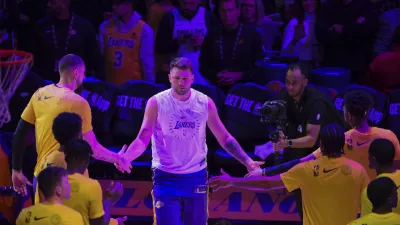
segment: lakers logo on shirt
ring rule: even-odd
[[[61,218],[58,214],[54,214],[54,216],[53,214],[50,220],[52,225],[57,225],[61,223]]]
[[[345,175],[347,176],[352,174],[352,170],[350,166],[348,165],[343,165],[341,168],[341,172]]]
[[[190,140],[195,136],[197,135],[199,130],[200,124],[199,118],[194,114],[192,113],[186,113],[182,111],[182,115],[173,114],[170,120],[169,127],[170,132],[176,139],[183,140]]]
[[[71,192],[75,193],[78,192],[79,192],[80,188],[80,187],[79,183],[75,182],[73,182],[70,184]]]

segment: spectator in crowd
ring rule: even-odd
[[[206,84],[210,83],[204,78],[208,75],[202,73],[199,69],[199,60],[200,50],[205,36],[213,27],[218,25],[218,22],[212,13],[204,7],[200,6],[201,0],[179,0],[180,3],[178,8],[173,10],[165,15],[161,20],[156,39],[156,52],[159,54],[165,55],[170,59],[177,57],[185,57],[191,60],[193,67],[193,73],[195,77],[194,83]],[[166,65],[170,62],[164,62]],[[166,70],[168,66],[164,66]]]
[[[292,55],[298,56],[300,61],[307,69],[309,74],[314,66],[316,61],[319,56],[318,52],[318,44],[315,35],[315,24],[318,12],[321,4],[320,0],[296,0],[297,10],[295,16],[286,26],[284,31],[282,47],[282,53]]]
[[[85,225],[82,215],[78,212],[68,207],[63,205],[63,200],[70,198],[71,188],[68,178],[68,173],[64,168],[58,167],[49,167],[40,172],[38,176],[39,191],[44,195],[44,200],[42,203],[31,206],[22,210],[17,219],[16,224],[19,225],[25,225],[58,224],[62,221],[62,225]]]
[[[390,92],[400,87],[400,64],[397,62],[400,62],[400,26],[398,26],[395,31],[391,42],[395,45],[394,47],[389,50],[377,56],[371,63],[369,67],[369,71],[366,78],[366,85],[367,85],[379,91],[384,92]],[[399,10],[399,17],[400,15],[400,8]]]
[[[251,81],[254,76],[260,75],[256,66],[256,61],[264,59],[265,54],[261,37],[257,29],[253,26],[243,24],[239,22],[240,10],[237,0],[220,0],[218,4],[219,13],[221,18],[222,28],[217,28],[207,33],[201,49],[200,60],[200,72],[212,83],[222,88],[226,91],[237,82],[242,82]]]
[[[321,13],[316,22],[316,38],[322,47],[324,55],[322,66],[342,67],[350,70],[351,74],[352,82],[361,83],[364,81],[367,67],[372,55],[372,46],[374,34],[377,22],[376,11],[370,1],[358,0],[342,0],[340,1],[327,1],[323,6]]]
[[[142,20],[140,15],[133,10],[132,4],[133,0],[114,0],[113,9],[115,16],[107,20],[101,24],[99,34],[101,51],[104,56],[107,81],[116,85],[120,85],[130,80],[145,80],[154,82],[154,33],[152,28]]]
[[[397,191],[398,187],[396,185],[393,180],[387,177],[380,177],[373,181],[368,185],[367,192],[368,198],[371,200],[373,207],[372,213],[364,216],[348,224],[349,225],[392,225],[397,224],[400,220],[400,215],[392,212],[392,208],[397,206],[398,196]]]
[[[390,51],[398,44],[392,39],[395,35],[397,27],[400,26],[400,8],[396,8],[388,11],[380,15],[379,22],[379,26],[376,34],[374,46],[374,55],[376,56],[383,53]]]
[[[104,69],[100,55],[99,49],[97,43],[95,30],[90,22],[70,11],[70,0],[49,0],[47,5],[51,15],[42,19],[36,24],[33,36],[34,39],[32,49],[35,59],[33,70],[35,72],[44,78],[56,82],[58,81],[58,64],[60,59],[65,55],[69,53],[78,55],[84,59],[87,63],[87,69],[91,74],[94,70],[94,75],[100,79],[104,79]]]
[[[209,185],[214,191],[231,186],[253,190],[262,190],[264,191],[285,188],[290,192],[297,189],[301,189],[303,202],[304,220],[303,225],[317,224],[320,225],[331,225],[346,224],[357,218],[357,210],[359,207],[361,191],[366,188],[369,182],[368,176],[363,166],[343,156],[343,147],[345,143],[344,129],[336,124],[326,124],[321,131],[321,148],[323,156],[320,160],[314,160],[298,164],[285,173],[270,177],[259,176],[247,178],[239,178],[231,177],[222,170],[222,176],[212,177],[209,181]]]
[[[262,0],[240,0],[239,5],[240,3],[240,19],[239,19],[241,23],[246,24],[253,25],[258,28],[263,41],[263,45],[265,50],[279,49],[276,47],[281,41],[281,34],[276,25],[272,21],[268,21],[263,17],[265,17],[264,8]]]
[[[377,178],[384,177],[388,177],[393,180],[396,184],[396,186],[400,186],[400,171],[395,168],[394,163],[394,159],[396,152],[395,147],[392,142],[386,139],[375,139],[371,144],[369,148],[369,159],[371,167],[375,169],[377,174]],[[365,189],[362,194],[361,199],[361,216],[365,216],[373,212],[373,205],[370,200],[367,193],[367,189]],[[400,204],[397,204],[395,201],[396,205],[393,205],[394,210],[393,211],[400,214]]]
[[[167,13],[176,8],[174,4],[173,5],[173,0],[155,0],[151,5],[148,12],[146,20],[147,22],[154,31],[155,35],[156,36],[161,20]],[[168,68],[163,68],[163,63],[168,62],[169,60],[168,56],[161,54],[159,54],[155,53],[155,72],[166,72],[170,69]]]

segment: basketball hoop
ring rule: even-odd
[[[31,53],[15,50],[0,50],[0,129],[4,123],[8,123],[11,119],[11,114],[10,116],[8,105],[11,98],[14,94],[16,90],[23,80],[29,68],[30,69],[33,63],[33,57]]]

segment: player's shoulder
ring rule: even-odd
[[[100,24],[100,31],[103,31],[107,28],[109,28],[113,26],[113,18],[110,18],[106,20]]]
[[[205,94],[204,93],[192,88],[191,91],[193,91],[196,96],[201,103],[209,103],[211,99],[212,102],[212,99],[210,98]]]
[[[363,166],[359,163],[355,161],[344,156],[342,156],[343,159],[341,168],[344,173],[348,172],[349,174],[353,174],[356,176],[358,176],[364,173],[366,174],[366,170],[365,170],[364,166]]]
[[[377,135],[382,138],[391,138],[396,135],[391,131],[391,130],[378,127],[372,127],[372,132],[376,135]]]

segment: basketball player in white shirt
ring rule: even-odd
[[[206,158],[207,154],[206,135],[206,123],[216,137],[221,146],[251,171],[258,168],[264,162],[255,162],[246,154],[235,139],[228,132],[220,120],[214,102],[207,95],[190,88],[194,80],[191,61],[186,58],[177,58],[171,62],[169,78],[172,88],[162,92],[150,98],[147,104],[141,129],[136,139],[131,143],[124,156],[128,160],[132,161],[141,155],[145,150],[151,138],[152,142],[153,170],[153,199],[156,225],[206,225],[208,217],[207,204],[207,185]]]

